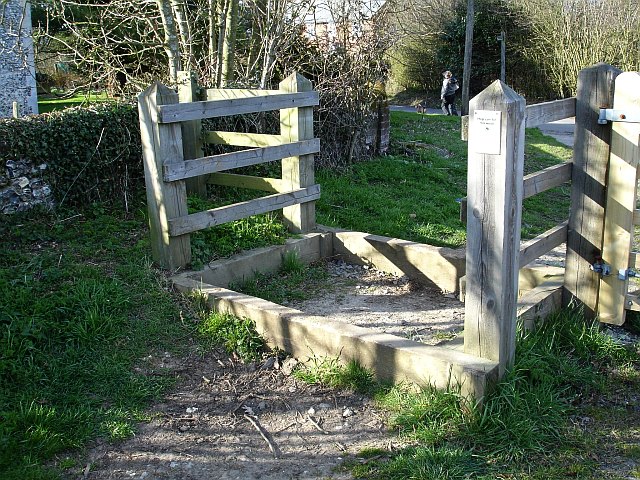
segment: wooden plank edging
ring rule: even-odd
[[[179,291],[186,292],[197,290],[205,295],[209,304],[218,311],[227,312],[239,317],[249,318],[255,322],[258,331],[267,341],[270,346],[281,348],[303,361],[315,356],[335,358],[339,356],[341,362],[357,361],[363,366],[372,370],[377,379],[398,382],[407,381],[423,386],[430,384],[440,388],[446,388],[450,385],[460,384],[463,396],[481,398],[489,385],[497,379],[498,363],[444,347],[430,346],[392,335],[374,332],[369,329],[335,321],[322,317],[306,315],[300,311],[226,289],[212,286],[183,277],[174,278],[174,285]]]

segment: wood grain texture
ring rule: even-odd
[[[598,314],[601,322],[617,325],[622,325],[625,321],[629,281],[627,277],[622,280],[617,277],[619,270],[627,271],[633,241],[637,194],[637,175],[640,158],[640,149],[638,143],[640,136],[640,123],[622,122],[613,122],[607,188],[602,257],[603,261],[611,266],[613,274],[600,279],[598,302]],[[614,109],[640,111],[640,75],[637,71],[619,74],[615,80]]]
[[[593,318],[596,312],[599,288],[599,276],[590,269],[591,265],[601,256],[604,221],[605,187],[611,135],[611,126],[598,124],[599,111],[601,107],[610,107],[613,103],[614,80],[621,73],[620,69],[601,63],[585,69],[579,72],[576,101],[576,122],[572,173],[571,200],[563,298],[563,305],[575,304],[583,308],[586,318]]]
[[[188,233],[255,215],[281,209],[296,204],[317,200],[320,195],[320,185],[314,185],[290,192],[280,193],[256,199],[192,214],[169,220],[169,231],[172,236],[183,235]]]
[[[569,162],[552,166],[540,171],[525,176],[523,180],[524,198],[528,198],[536,194],[541,193],[571,180],[571,175],[572,163]]]
[[[207,131],[204,136],[205,142],[211,144],[239,146],[252,147],[262,147],[282,145],[283,143],[281,136],[277,135],[250,133],[221,131]]]
[[[265,96],[245,98],[213,100],[194,102],[187,104],[164,105],[158,107],[158,118],[160,123],[170,123],[251,113],[302,107],[310,107],[319,104],[318,92],[313,91],[306,91],[299,93],[282,93]]]
[[[315,153],[319,151],[320,147],[319,138],[276,146],[252,149],[200,158],[179,163],[171,163],[164,166],[164,180],[169,182],[222,171],[279,160],[291,155]]]
[[[283,141],[296,142],[313,138],[313,108],[309,106],[305,108],[289,108],[280,110],[280,133]],[[296,154],[282,160],[282,180],[289,183],[290,190],[306,187],[315,184],[314,161],[314,154]],[[316,227],[315,208],[315,202],[311,202],[292,206],[283,210],[283,221],[292,233],[304,233],[312,230]],[[312,83],[302,76],[294,72],[279,84],[280,91],[286,94],[297,92],[308,93],[312,91]]]
[[[525,100],[501,81],[496,81],[471,101],[470,110],[467,221],[466,294],[465,303],[464,352],[499,362],[501,375],[512,362],[515,350],[516,310],[518,282],[521,215],[523,191],[524,141],[525,125]],[[473,127],[479,111],[501,111],[500,136],[500,154],[477,153],[479,146],[485,139],[481,138],[482,130]]]
[[[230,186],[276,193],[286,191],[289,185],[281,179],[264,177],[257,177],[246,175],[223,173],[215,173],[210,175],[207,180],[210,184],[225,186]]]
[[[270,96],[279,94],[280,90],[270,90],[266,89],[262,90],[256,89],[239,89],[225,88],[219,89],[214,88],[205,90],[205,99],[208,100],[233,99],[244,98],[257,98]]]
[[[192,159],[201,157],[204,155],[202,147],[202,124],[201,120],[194,120],[186,122],[182,122],[181,125],[184,159]],[[178,95],[180,103],[188,103],[200,100],[198,93],[197,77],[195,73],[188,71],[178,71]],[[187,194],[194,195],[205,199],[207,195],[206,184],[206,179],[203,177],[195,177],[187,180],[186,182]]]
[[[156,111],[159,105],[174,103],[178,101],[177,94],[163,85],[156,82],[139,95],[138,102],[148,211],[149,217],[152,254],[154,261],[162,267],[171,270],[186,266],[192,260],[189,235],[171,237],[169,231],[169,222],[174,218],[181,217],[187,214],[186,189],[184,182],[165,183],[162,178],[163,167],[174,162],[180,164],[183,160],[182,136],[180,125],[161,125],[157,123]]]
[[[531,128],[548,123],[568,118],[574,117],[576,110],[576,98],[573,97],[565,99],[530,105],[526,106],[526,128]]]
[[[552,228],[532,239],[522,243],[520,249],[520,268],[524,267],[541,256],[547,253],[556,247],[566,242],[568,230],[568,222],[565,222]]]

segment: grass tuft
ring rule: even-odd
[[[319,357],[313,356],[308,362],[298,367],[293,373],[296,378],[310,384],[314,384],[325,385],[334,388],[348,389],[365,394],[372,395],[384,388],[383,386],[374,380],[372,372],[358,364],[357,362],[351,361],[345,365],[340,363],[339,358]]]
[[[256,331],[255,324],[252,320],[245,318],[239,318],[227,313],[212,312],[202,320],[198,326],[198,332],[202,340],[210,346],[223,346],[228,354],[236,353],[244,361],[256,360],[261,357],[265,347],[265,342]]]

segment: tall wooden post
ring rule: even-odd
[[[203,157],[202,140],[202,129],[201,120],[193,120],[191,121],[181,122],[183,144],[184,158],[188,160]],[[177,79],[179,100],[182,104],[201,100],[198,91],[197,75],[193,72],[187,71],[179,71]],[[188,194],[195,195],[205,199],[207,195],[206,179],[205,175],[186,179],[186,185]]]
[[[181,129],[179,123],[162,124],[158,122],[157,110],[159,105],[178,103],[178,95],[172,90],[157,82],[155,82],[138,96],[138,103],[148,208],[153,260],[162,267],[171,270],[186,266],[191,260],[191,252],[189,235],[182,235],[174,237],[169,236],[169,220],[187,215],[186,189],[184,181],[165,182],[163,178],[164,166],[170,163],[184,162]]]
[[[280,130],[283,143],[313,139],[313,107],[284,109],[280,111]],[[289,184],[291,190],[310,186],[315,184],[314,165],[314,154],[291,157],[282,159],[282,179]],[[315,202],[307,202],[282,209],[284,221],[290,231],[296,233],[307,232],[315,229]],[[280,91],[288,93],[312,91],[312,83],[307,79],[295,72],[278,84]]]
[[[515,350],[516,306],[517,302],[523,180],[525,118],[525,100],[500,80],[496,80],[470,102],[468,172],[466,279],[464,339],[464,352],[498,362],[500,376],[512,362]]]
[[[634,220],[637,201],[637,171],[640,160],[640,123],[632,122],[614,121],[612,125],[611,149],[607,182],[607,196],[605,214],[602,257],[604,262],[611,265],[612,274],[601,278],[597,305],[600,322],[620,325],[625,322],[629,279],[627,274],[629,266],[629,259],[634,238]],[[640,111],[640,72],[627,72],[619,75],[615,81],[615,95],[613,108],[627,114]]]
[[[465,35],[464,63],[463,70],[462,100],[461,115],[468,115],[469,111],[469,97],[472,62],[473,37],[474,25],[474,0],[467,0],[466,26]]]
[[[587,318],[593,318],[596,313],[598,298],[600,276],[590,268],[601,257],[603,240],[605,195],[606,178],[611,139],[611,124],[598,125],[599,108],[611,108],[613,102],[614,80],[622,71],[610,65],[602,63],[585,69],[579,72],[576,101],[576,119],[571,188],[571,209],[569,217],[563,296],[563,305],[573,304],[582,307]]]

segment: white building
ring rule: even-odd
[[[28,0],[5,0],[0,2],[0,117],[9,117],[13,116],[14,102],[17,102],[19,115],[38,114],[33,42],[31,32],[31,6]]]

